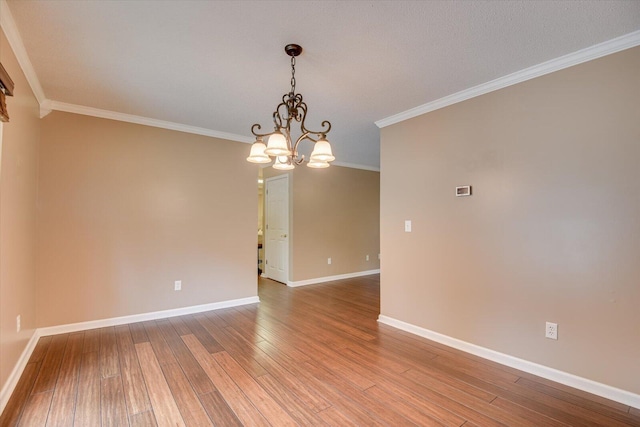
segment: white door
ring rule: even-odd
[[[288,175],[282,175],[277,177],[267,179],[265,189],[265,203],[266,207],[265,216],[265,276],[271,279],[287,284],[288,280],[289,266],[289,184]]]

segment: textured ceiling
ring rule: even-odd
[[[282,48],[288,43],[299,43],[305,50],[297,62],[297,87],[309,105],[308,127],[315,128],[325,118],[334,124],[329,137],[340,162],[379,167],[379,132],[376,121],[485,82],[640,29],[640,1],[183,1],[53,1],[9,0],[9,7],[47,99],[178,123],[249,137],[253,122],[270,128],[272,111],[289,87],[289,60]]]

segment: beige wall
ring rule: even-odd
[[[15,84],[14,96],[6,98],[10,121],[2,126],[0,175],[0,389],[4,385],[36,327],[35,310],[35,259],[37,176],[38,146],[40,135],[39,114],[39,106],[2,31],[0,31],[0,61],[11,77]],[[21,315],[22,332],[16,333],[16,315]]]
[[[39,178],[38,253],[38,326],[42,327],[135,314],[257,296],[256,259],[256,170],[245,161],[248,145],[161,129],[54,111],[43,120]],[[182,280],[182,292],[173,291],[174,280]]]
[[[291,237],[291,246],[290,281],[298,281],[336,275],[379,269],[380,265],[378,258],[380,243],[379,236],[380,216],[380,173],[371,171],[335,166],[325,169],[312,169],[301,165],[291,172],[289,182],[292,200]],[[266,178],[281,173],[268,167],[264,172]],[[326,260],[332,257],[332,264],[328,265]],[[368,254],[370,261],[365,261]]]
[[[439,333],[640,394],[640,183],[640,48],[634,48],[435,111],[382,130],[381,223],[382,270],[381,313]],[[559,341],[544,339],[545,320],[559,323]],[[454,186],[472,184],[474,195],[466,198],[454,198]],[[413,220],[413,233],[403,233],[404,219]]]

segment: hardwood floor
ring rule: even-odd
[[[292,425],[367,426],[379,425],[396,426],[640,426],[639,410],[511,369],[377,323],[379,308],[379,276],[370,276],[295,289],[267,280],[260,280],[259,291],[261,303],[199,314],[41,338],[1,418],[0,426],[202,426],[287,426]]]

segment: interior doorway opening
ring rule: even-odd
[[[257,266],[258,276],[262,275],[264,267],[264,196],[264,180],[263,169],[259,167],[257,180],[258,192],[258,204],[257,249]]]

